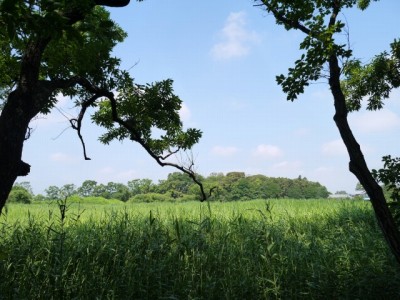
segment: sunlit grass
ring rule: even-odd
[[[55,203],[36,205],[9,205],[7,214],[0,217],[0,273],[4,279],[0,283],[0,298],[37,299],[85,299],[104,298],[127,299],[327,299],[394,299],[400,297],[400,272],[386,245],[378,228],[368,202],[327,200],[281,200],[220,203],[140,203],[134,204],[68,203],[65,211]]]

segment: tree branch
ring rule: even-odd
[[[185,167],[174,163],[162,161],[172,155],[176,151],[173,151],[169,154],[163,157],[158,155],[154,153],[144,140],[141,138],[141,134],[136,130],[134,120],[125,121],[119,117],[117,110],[117,103],[113,93],[107,90],[98,87],[94,85],[88,80],[84,78],[80,78],[76,81],[88,91],[95,95],[85,103],[86,108],[82,107],[81,113],[83,114],[82,119],[87,107],[91,104],[97,99],[101,97],[105,97],[109,99],[111,106],[112,120],[124,128],[128,130],[131,134],[131,140],[135,141],[140,144],[153,159],[162,167],[167,166],[173,167],[181,171],[186,174],[199,186],[201,193],[202,197],[201,201],[205,201],[207,198],[203,185],[197,178],[195,173],[193,170],[194,163],[192,161],[189,167]],[[178,149],[176,152],[180,150]]]
[[[101,97],[101,95],[99,95],[95,94],[95,95],[83,102],[82,103],[80,112],[77,119],[71,119],[69,120],[72,128],[76,130],[79,138],[81,142],[83,149],[84,159],[87,160],[92,160],[87,156],[86,149],[86,148],[83,137],[82,138],[81,131],[82,121],[88,107],[94,103],[97,99]]]
[[[277,20],[291,27],[299,30],[303,32],[308,35],[312,32],[311,31],[310,29],[306,27],[297,20],[291,20],[287,18],[281,13],[280,13],[268,3],[268,0],[262,0],[262,4],[256,5],[257,6],[262,6],[262,5],[266,6],[267,10],[271,12]]]
[[[130,0],[95,0],[95,4],[109,7],[122,7],[127,6],[130,2]]]

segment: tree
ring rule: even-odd
[[[83,197],[93,196],[94,191],[97,184],[97,182],[93,180],[85,180],[82,184],[77,190],[78,195],[79,195]]]
[[[129,199],[130,195],[128,187],[121,183],[108,182],[106,186],[105,187],[106,193],[108,197],[104,197],[111,199],[111,198],[116,199],[118,199],[122,201],[126,201]]]
[[[61,189],[56,186],[50,186],[45,190],[46,196],[46,198],[50,200],[61,200],[62,196]]]
[[[177,198],[180,195],[187,194],[193,182],[192,180],[183,174],[178,172],[169,173],[166,180],[161,180],[158,185],[156,191],[159,193],[165,193],[169,192],[173,194],[173,198]]]
[[[31,186],[30,183],[30,182],[25,181],[23,182],[19,182],[14,184],[14,187],[17,186],[21,187],[28,191],[31,195],[33,195],[33,191]]]
[[[21,203],[26,204],[30,204],[32,201],[33,197],[31,193],[27,190],[24,188],[20,186],[14,186],[11,191],[9,195],[8,200],[10,202]]]
[[[73,184],[66,184],[61,187],[60,192],[63,198],[68,197],[76,193],[76,186]]]
[[[274,16],[278,25],[282,25],[288,30],[298,30],[304,33],[305,37],[299,48],[305,51],[296,62],[294,67],[289,69],[288,75],[277,75],[277,81],[287,95],[288,100],[294,101],[299,94],[303,93],[306,86],[324,76],[328,77],[330,89],[333,96],[335,111],[334,120],[350,157],[349,168],[365,189],[370,198],[379,225],[390,248],[396,259],[400,264],[400,235],[386,201],[381,187],[371,174],[359,145],[349,126],[347,118],[350,109],[342,83],[342,75],[346,75],[346,64],[352,56],[352,52],[347,44],[340,44],[335,41],[335,35],[343,32],[344,24],[339,18],[340,12],[344,9],[356,6],[358,4],[360,8],[364,9],[369,5],[370,0],[347,0],[315,1],[256,0],[256,5],[265,9]],[[328,68],[328,74],[323,74],[323,68],[326,64]],[[372,100],[371,105],[375,105]]]
[[[153,192],[156,187],[153,183],[151,179],[145,179],[147,178],[143,179],[136,179],[129,181],[128,180],[127,186],[131,195],[134,196],[138,194],[146,194],[152,192]]]
[[[97,108],[93,119],[96,124],[104,127],[107,131],[100,139],[105,145],[113,139],[129,139],[140,144],[151,157],[161,166],[172,166],[186,173],[202,187],[192,169],[194,165],[186,166],[168,162],[168,158],[175,153],[189,149],[200,139],[201,131],[191,128],[184,130],[178,113],[182,102],[173,92],[171,80],[142,85],[134,83],[128,72],[120,69],[120,59],[110,56],[114,46],[125,38],[125,32],[109,18],[109,13],[101,6],[123,7],[129,4],[130,0],[73,0],[69,1],[41,0],[0,0],[0,97],[1,102],[0,130],[0,213],[17,176],[26,176],[30,170],[30,165],[22,160],[22,151],[24,142],[31,134],[29,124],[39,113],[46,114],[57,104],[57,95],[69,96],[81,110],[77,117],[70,120],[71,127],[76,131],[82,145],[84,158],[89,160],[81,131],[82,121],[89,107]],[[153,138],[151,134],[153,127],[161,130],[166,133],[158,138]]]

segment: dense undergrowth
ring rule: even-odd
[[[7,213],[0,218],[0,299],[398,299],[400,295],[400,270],[387,248],[375,221],[368,202],[277,200],[230,203],[207,203],[104,205],[65,203],[32,206],[10,205]]]

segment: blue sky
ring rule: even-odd
[[[133,2],[124,9],[111,9],[111,16],[128,34],[128,38],[115,48],[115,55],[121,58],[123,68],[129,69],[136,81],[142,83],[173,78],[175,91],[185,103],[180,113],[186,127],[197,127],[203,131],[203,137],[193,150],[197,171],[206,176],[213,172],[243,171],[247,174],[263,174],[268,176],[294,178],[300,175],[324,185],[332,192],[339,190],[353,192],[357,181],[348,170],[348,157],[332,118],[334,113],[333,100],[326,79],[311,85],[296,102],[288,102],[275,80],[275,76],[285,72],[301,54],[297,46],[304,36],[299,32],[288,32],[276,25],[272,16],[254,6],[250,0],[165,1],[147,0],[140,3]],[[91,161],[84,161],[80,143],[74,131],[68,128],[68,121],[55,109],[50,115],[42,116],[31,124],[35,131],[24,147],[23,159],[32,165],[30,175],[17,181],[29,181],[35,193],[41,193],[50,185],[61,186],[69,182],[79,186],[85,179],[93,179],[103,184],[111,181],[124,183],[135,178],[163,179],[175,169],[159,167],[139,146],[128,141],[123,143],[114,142],[107,146],[96,140],[103,131],[86,120],[83,132]],[[389,0],[373,3],[367,11],[349,10],[340,16],[347,19],[350,36],[350,43],[356,57],[366,62],[380,51],[388,49],[391,41],[398,36],[400,1]],[[396,133],[400,128],[400,91],[394,91],[383,110],[378,112],[359,111],[350,115],[350,124],[361,145],[370,168],[380,168],[382,155],[400,156],[399,140]],[[67,99],[60,98],[58,107],[73,116],[78,112]]]

